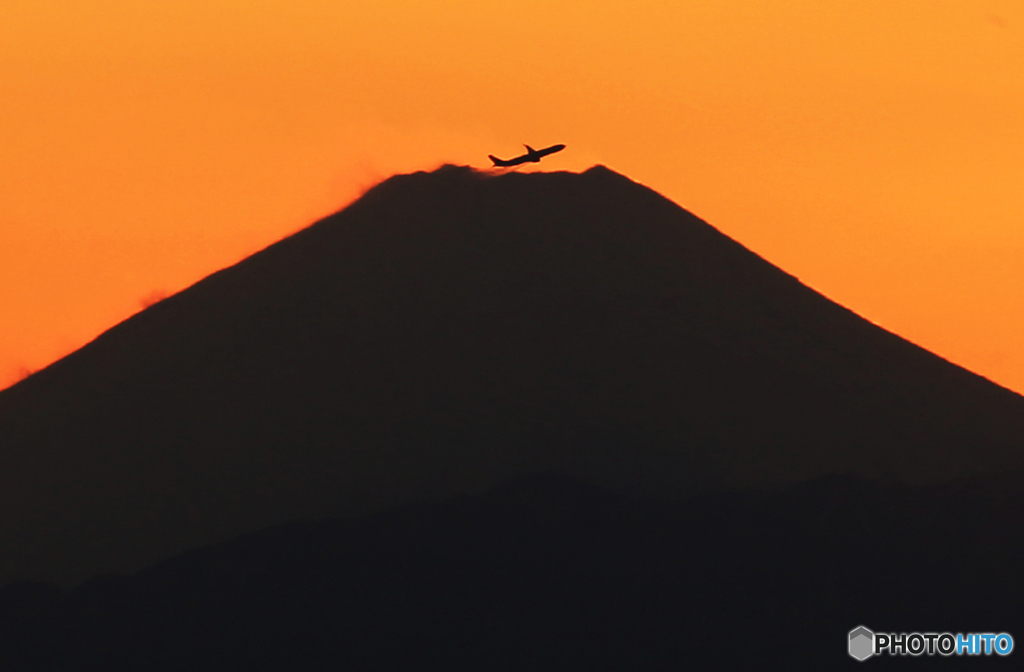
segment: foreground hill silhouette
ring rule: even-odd
[[[242,670],[745,670],[814,671],[861,668],[846,652],[846,633],[862,623],[879,632],[1009,632],[1019,640],[1024,624],[1023,536],[1015,533],[1024,517],[1024,471],[926,486],[884,485],[853,477],[825,477],[772,493],[714,493],[671,504],[629,499],[563,477],[534,476],[503,485],[486,494],[411,505],[356,519],[290,523],[175,557],[133,575],[94,579],[70,591],[22,581],[0,589],[0,667],[5,670],[201,671]],[[1020,652],[1009,657],[881,656],[868,664],[892,669],[976,669],[985,662],[1010,670]]]
[[[521,475],[559,472],[620,494],[670,499],[743,487],[773,487],[833,473],[928,483],[1024,464],[1024,400],[861,319],[816,293],[661,196],[601,166],[586,172],[492,176],[449,165],[435,172],[391,177],[343,211],[145,310],[66,358],[0,394],[0,582],[25,577],[69,584],[103,572],[130,571],[182,551],[289,520],[363,514],[407,503],[482,491]]]

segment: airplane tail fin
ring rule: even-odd
[[[498,166],[505,167],[509,165],[509,162],[498,158],[492,155],[488,155],[488,159],[492,160],[494,166]]]

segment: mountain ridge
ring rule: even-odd
[[[626,494],[668,499],[739,487],[775,487],[836,472],[931,482],[1024,464],[1024,399],[877,327],[829,300],[655,192],[603,167],[583,172],[488,175],[463,166],[386,179],[349,207],[135,315],[63,360],[0,393],[0,542],[12,551],[0,560],[0,579],[23,577],[73,582],[102,571],[128,571],[184,550],[290,520],[330,515],[355,516],[405,503],[481,491],[514,477],[552,470]]]

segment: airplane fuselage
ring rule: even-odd
[[[507,167],[519,165],[529,162],[535,163],[539,163],[543,157],[565,149],[565,144],[557,144],[537,151],[528,145],[524,145],[527,150],[526,154],[507,160],[500,159],[492,155],[489,156],[495,166],[502,167]]]

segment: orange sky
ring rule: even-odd
[[[486,166],[486,154],[515,155],[520,144],[568,143],[568,151],[545,160],[544,168],[580,170],[600,162],[658,190],[828,296],[893,331],[1018,391],[1024,390],[1024,4],[1017,0],[739,0],[609,2],[596,0],[373,0],[3,0],[0,4],[0,388],[68,353],[135,311],[151,296],[177,291],[345,204],[365,187],[395,172],[434,168],[444,161]]]

